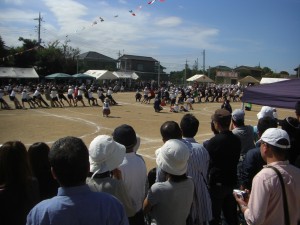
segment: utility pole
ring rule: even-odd
[[[159,61],[157,62],[158,68],[158,87],[160,87],[160,62]]]
[[[187,62],[188,62],[186,58],[185,70],[184,75],[184,82],[183,80],[184,87],[186,87],[186,83],[187,69]]]
[[[205,74],[205,50],[203,50],[203,74]]]
[[[41,15],[39,11],[39,17],[34,19],[34,20],[38,20],[38,28],[37,26],[38,30],[37,29],[38,33],[38,43],[40,46],[41,42],[41,38],[40,36],[41,30],[41,22],[43,21],[43,17],[42,19]]]
[[[298,72],[297,74],[299,75],[297,76],[299,79],[300,75],[300,65],[299,63],[298,69],[297,73]]]

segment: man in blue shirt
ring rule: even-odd
[[[89,171],[89,156],[87,148],[81,139],[74,137],[65,137],[56,141],[51,148],[49,159],[53,176],[59,183],[61,187],[58,190],[58,195],[50,199],[42,201],[31,210],[27,217],[27,225],[39,224],[44,225],[56,225],[60,224],[69,225],[74,225],[85,224],[83,225],[105,224],[128,225],[128,220],[122,204],[114,197],[105,193],[96,192],[92,192],[85,183],[85,181]]]

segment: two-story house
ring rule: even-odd
[[[117,68],[117,60],[114,59],[96,52],[91,51],[77,55],[77,62],[78,72],[83,72],[89,70],[104,70],[115,71]]]
[[[119,64],[119,70],[121,71],[130,72],[134,72],[138,75],[141,80],[157,80],[158,78],[158,68],[160,65],[160,75],[164,75],[163,69],[165,68],[161,66],[157,60],[151,57],[142,56],[130,55],[125,54],[118,58]]]

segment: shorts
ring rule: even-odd
[[[79,96],[78,94],[77,99],[77,100],[81,101],[83,99],[82,95]]]
[[[15,100],[15,96],[9,96],[9,98],[12,102],[13,101]]]
[[[108,108],[104,109],[103,110],[103,115],[109,115],[110,113],[110,109],[106,109]]]
[[[67,97],[68,95],[68,99],[74,99],[72,94],[68,94]]]
[[[28,99],[24,98],[26,99],[22,99],[22,102],[28,102]]]
[[[58,98],[57,97],[53,97],[52,100],[53,101],[58,101]]]

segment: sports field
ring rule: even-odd
[[[138,153],[144,156],[148,169],[155,167],[155,150],[163,144],[160,134],[160,127],[162,123],[169,120],[173,120],[179,123],[181,118],[186,112],[175,113],[169,112],[169,106],[165,106],[163,110],[159,113],[154,112],[153,104],[143,104],[136,102],[134,97],[135,93],[131,92],[117,93],[113,94],[114,99],[119,103],[117,106],[111,106],[111,115],[107,118],[102,116],[102,107],[83,107],[78,103],[79,107],[49,108],[44,108],[21,110],[0,110],[0,144],[10,140],[20,140],[27,146],[39,141],[45,142],[50,145],[59,138],[66,136],[74,136],[82,138],[87,147],[96,135],[105,134],[111,135],[115,127],[125,123],[132,126],[141,139],[141,144]],[[211,116],[215,110],[221,106],[221,103],[194,103],[194,109],[189,112],[194,114],[200,122],[200,127],[197,135],[196,140],[201,143],[212,136],[210,129]],[[253,105],[252,111],[246,111],[246,124],[256,125],[257,121],[256,115],[260,110],[261,106]],[[295,116],[294,110],[282,109],[277,109],[279,119],[283,119],[288,116]],[[242,102],[231,102],[233,110],[242,106]],[[6,95],[4,98],[13,109],[13,104]],[[20,100],[20,94],[16,96]]]

